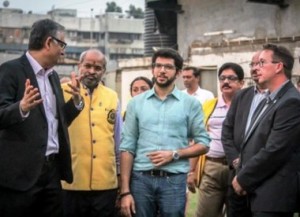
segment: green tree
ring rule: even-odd
[[[110,2],[107,2],[106,4],[106,8],[105,12],[118,12],[122,13],[122,8],[117,5],[114,1]]]
[[[126,13],[130,16],[131,16],[135,18],[144,18],[144,13],[142,9],[140,8],[136,8],[134,5],[130,4],[128,12],[127,10]]]

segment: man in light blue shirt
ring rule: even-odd
[[[186,182],[187,174],[190,170],[189,165],[189,158],[205,154],[208,150],[208,146],[210,139],[204,127],[203,120],[203,114],[201,105],[195,98],[182,92],[175,87],[175,81],[183,65],[183,59],[175,50],[169,49],[161,49],[154,54],[152,58],[152,72],[154,80],[154,88],[133,98],[129,103],[127,107],[126,119],[123,131],[120,149],[121,153],[121,211],[126,216],[152,216],[159,211],[162,216],[173,216],[175,217],[184,216],[186,197]],[[195,141],[195,145],[189,145],[190,138]]]

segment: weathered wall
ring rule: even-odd
[[[244,68],[246,79],[245,87],[251,83],[249,64],[252,56],[257,50],[261,49],[263,44],[267,42],[277,43],[288,47],[294,55],[295,59],[295,63],[293,72],[295,76],[300,76],[300,67],[298,59],[300,55],[300,26],[298,22],[300,7],[300,0],[287,0],[286,2],[290,4],[288,8],[282,9],[275,5],[271,5],[254,3],[250,3],[245,0],[178,0],[178,4],[182,5],[183,13],[178,14],[178,37],[179,52],[183,55],[186,64],[204,68],[211,68],[212,76],[215,77],[215,82],[218,83],[216,72],[221,65],[226,62],[234,62],[239,64]],[[124,60],[120,61],[119,67],[120,71],[120,96],[123,110],[126,108],[127,102],[130,98],[129,91],[129,83],[137,76],[144,75],[151,76],[150,61],[146,59]],[[203,34],[217,31],[231,30],[232,34],[220,34],[209,36]],[[178,78],[177,85],[182,88],[182,80]]]
[[[300,36],[299,14],[300,8],[300,0],[288,0],[289,7],[282,9],[275,5],[271,5],[255,3],[250,3],[245,0],[178,0],[179,4],[181,4],[184,11],[184,13],[178,15],[178,39],[179,49],[186,58],[188,55],[188,48],[196,41],[200,44],[215,43],[219,43],[223,41],[237,40],[246,38],[251,39],[259,39],[285,37]],[[206,36],[203,34],[225,30],[233,30],[233,34],[222,34],[211,36]]]
[[[293,71],[294,77],[300,76],[300,67],[298,59],[300,55],[300,26],[298,22],[300,7],[300,0],[287,0],[289,7],[282,9],[276,5],[272,5],[255,3],[250,3],[245,0],[178,0],[178,3],[182,5],[183,13],[178,15],[178,40],[179,50],[186,60],[187,64],[202,67],[212,66],[218,69],[224,62],[234,62],[240,64],[244,69],[246,78],[250,78],[249,65],[252,56],[257,50],[261,49],[263,44],[268,43],[276,43],[288,47],[295,57],[295,62]],[[225,30],[232,33],[227,34],[221,32]],[[206,35],[211,33],[215,33],[215,35]],[[246,82],[246,86],[250,82]]]
[[[118,74],[119,74],[119,79],[118,79],[120,83],[118,85],[120,88],[119,95],[121,102],[122,107],[122,111],[125,111],[128,102],[131,98],[130,93],[130,84],[134,78],[138,77],[139,76],[144,76],[149,78],[150,79],[152,78],[151,65],[151,58],[135,58],[137,59],[120,60],[119,62],[119,66],[121,69]]]

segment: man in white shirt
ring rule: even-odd
[[[202,106],[205,101],[206,101],[214,98],[214,94],[210,91],[200,88],[199,84],[200,80],[200,70],[195,67],[191,66],[187,66],[182,69],[182,78],[186,89],[183,90],[183,92],[188,94],[196,98],[201,104]],[[193,141],[190,141],[190,145],[193,145]],[[187,197],[190,198],[190,196],[188,196],[188,189],[187,191]],[[192,194],[191,197],[193,197]],[[187,209],[186,212],[188,212]]]
[[[188,66],[182,69],[182,76],[184,84],[184,85],[186,88],[186,89],[182,91],[189,94],[189,95],[195,96],[201,103],[202,104],[206,101],[214,98],[214,94],[210,91],[200,88],[199,84],[200,78],[200,71],[196,67]]]

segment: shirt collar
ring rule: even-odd
[[[218,96],[218,98],[217,105],[215,106],[220,107],[228,107],[225,102],[222,95]]]
[[[171,93],[167,95],[169,96],[167,97],[172,96],[179,100],[180,98],[181,91],[175,86],[174,87]],[[156,92],[155,94],[154,86],[153,88],[146,92],[146,98],[148,99],[154,96],[157,97]]]
[[[201,89],[198,85],[198,87],[194,94],[199,96],[203,93],[201,93]]]
[[[273,101],[278,93],[283,87],[284,86],[290,81],[288,80],[286,80],[281,86],[271,93],[269,94],[269,98]]]
[[[254,87],[254,94],[261,93],[261,94],[265,94],[269,93],[268,89],[263,89],[265,90],[259,91],[259,90],[256,84]]]
[[[36,76],[39,72],[43,71],[45,75],[47,75],[51,72],[53,71],[53,67],[46,70],[33,58],[31,54],[27,51],[26,54],[26,56],[29,62],[32,67],[35,74]]]
[[[202,93],[201,92],[200,93],[201,89],[198,85],[198,87],[195,92],[194,92],[191,94],[189,95],[196,96],[201,96]],[[183,90],[187,93],[188,93],[187,89]]]

